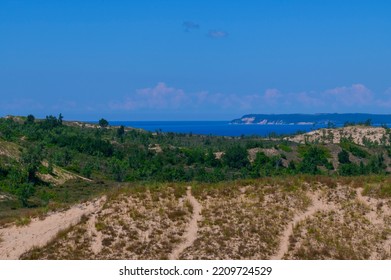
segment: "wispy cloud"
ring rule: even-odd
[[[214,29],[210,29],[206,34],[209,38],[218,39],[227,37],[229,35],[228,32],[221,30]],[[200,29],[200,25],[198,23],[191,21],[184,21],[182,24],[182,26],[186,32],[190,32],[194,30]]]
[[[149,88],[145,88],[137,90],[135,94],[126,97],[124,102],[112,102],[109,104],[110,108],[115,109],[122,109],[131,110],[147,108],[148,109],[158,109],[177,108],[185,102],[187,98],[183,90],[169,87],[163,82],[159,82],[155,87]]]
[[[281,97],[281,94],[279,90],[275,89],[267,89],[264,93],[262,97],[263,101],[268,104],[272,104],[273,105],[279,102]]]
[[[169,86],[162,82],[158,82],[156,86],[137,90],[132,94],[124,98],[123,102],[111,102],[108,109],[114,109],[130,111],[144,110],[148,110],[165,112],[171,110],[175,110],[187,112],[198,112],[202,111],[207,112],[215,110],[222,112],[232,111],[233,112],[295,112],[322,112],[354,110],[375,108],[380,107],[387,108],[391,107],[391,90],[388,96],[384,94],[377,98],[372,91],[362,84],[354,84],[350,86],[344,86],[318,91],[284,92],[274,88],[267,89],[263,92],[247,94],[226,94],[219,92],[200,91],[198,92],[187,92],[184,90]]]
[[[366,105],[372,102],[374,98],[373,92],[366,87],[362,84],[354,84],[348,87],[344,86],[345,87],[337,87],[333,89],[327,90],[323,93],[321,97],[326,99],[330,98],[337,102],[343,103],[344,105],[349,106]]]
[[[183,26],[185,31],[188,32],[190,32],[192,30],[199,29],[200,27],[201,26],[197,23],[190,21],[184,21],[182,25]]]
[[[391,87],[384,92],[384,97],[385,98],[376,100],[376,102],[377,106],[385,108],[391,108]]]
[[[224,31],[218,30],[209,30],[208,34],[207,35],[208,37],[216,39],[223,38],[228,36],[228,33]]]

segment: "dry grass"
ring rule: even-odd
[[[285,259],[379,259],[390,258],[390,253],[384,242],[390,238],[389,223],[385,221],[391,216],[372,212],[370,205],[365,204],[357,199],[354,189],[345,186],[341,186],[336,189],[323,188],[324,200],[331,201],[337,206],[337,209],[330,211],[319,211],[294,227],[288,250],[284,256]]]
[[[201,219],[198,223],[197,237],[192,245],[186,248],[179,257],[183,259],[269,259],[281,251],[284,259],[391,259],[391,197],[387,191],[391,179],[379,177],[333,178],[322,176],[296,176],[213,184],[192,184],[192,194],[202,206]],[[79,224],[59,234],[56,239],[43,248],[37,248],[24,255],[23,258],[55,259],[166,259],[183,240],[193,212],[193,206],[186,197],[186,187],[171,185],[142,186],[120,189],[111,192],[102,210],[87,217]],[[293,230],[287,231],[290,226]]]
[[[29,217],[21,217],[15,220],[15,224],[18,226],[25,226],[29,224],[30,224],[31,220],[31,218]]]
[[[91,230],[88,226],[89,217],[82,222],[63,233],[52,242],[43,248],[34,250],[22,257],[25,258],[54,259],[166,259],[176,245],[180,242],[191,214],[190,209],[183,196],[176,198],[185,191],[167,186],[163,188],[154,189],[138,188],[127,190],[119,190],[111,194],[102,210],[94,214],[95,224],[95,230]],[[98,239],[100,243],[101,250],[94,252],[93,248]],[[97,232],[101,235],[99,239],[96,238]]]
[[[21,147],[14,143],[6,141],[0,139],[0,156],[3,156],[11,158],[17,160],[19,160],[20,156],[20,151]]]
[[[284,187],[276,185],[250,185],[242,187],[229,186],[211,189],[207,186],[198,192],[198,200],[202,202],[203,209],[202,213],[203,219],[199,224],[199,236],[195,243],[182,254],[182,258],[187,259],[266,259],[277,249],[279,241],[279,233],[293,216],[293,209],[297,208],[302,209],[307,208],[308,200],[303,191],[299,190],[292,192],[285,191]]]

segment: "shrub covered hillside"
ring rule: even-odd
[[[12,215],[7,210],[23,211],[27,209],[42,208],[48,209],[88,198],[121,182],[214,182],[285,175],[304,174],[346,176],[389,173],[391,149],[389,138],[389,130],[384,129],[380,138],[385,141],[371,141],[371,135],[366,136],[364,142],[357,143],[351,135],[341,134],[337,143],[315,139],[302,142],[287,138],[233,137],[224,137],[156,132],[152,133],[140,130],[121,127],[112,127],[102,118],[97,125],[77,122],[65,122],[61,114],[57,117],[49,116],[39,121],[31,115],[24,117],[9,117],[0,119],[0,220],[8,220]],[[361,131],[368,128],[354,127]]]

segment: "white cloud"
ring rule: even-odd
[[[178,108],[186,102],[187,98],[183,90],[169,87],[163,82],[159,82],[155,87],[151,88],[145,88],[137,90],[136,94],[128,96],[125,98],[124,102],[119,103],[115,102],[110,103],[110,107],[114,109],[123,109],[130,110],[144,108],[155,109]]]
[[[373,101],[374,97],[373,92],[361,84],[354,84],[348,87],[344,86],[345,87],[337,87],[333,89],[326,90],[322,96],[322,97],[326,98],[330,98],[334,99],[334,102],[339,102],[345,105],[350,106],[363,105],[367,105]]]
[[[178,88],[171,87],[160,81],[156,86],[137,90],[134,94],[125,97],[123,102],[112,102],[109,106],[110,109],[118,109],[131,111],[144,109],[165,111],[175,109],[188,112],[210,111],[217,110],[215,111],[250,112],[317,112],[344,111],[358,108],[391,107],[391,89],[388,90],[390,96],[385,99],[377,99],[372,91],[362,84],[354,84],[350,86],[345,86],[319,91],[283,92],[274,88],[266,89],[263,93],[257,94],[236,94],[212,93],[205,91],[190,93]]]
[[[281,94],[279,90],[275,89],[267,89],[264,93],[262,97],[263,101],[270,105],[274,105],[277,104],[281,96]]]

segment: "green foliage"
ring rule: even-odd
[[[342,149],[344,149],[350,152],[355,156],[361,158],[368,158],[369,154],[368,152],[359,147],[351,141],[347,139],[341,139],[340,145]]]
[[[249,165],[248,154],[246,149],[245,148],[238,145],[234,145],[234,146],[228,148],[225,152],[225,153],[223,157],[224,164],[232,168],[236,168],[239,169],[245,167]]]
[[[31,218],[29,217],[21,217],[17,219],[16,220],[15,222],[16,226],[20,227],[25,226],[29,224],[30,224],[31,220]]]
[[[368,163],[366,167],[366,172],[369,173],[380,174],[385,173],[385,170],[386,166],[384,163],[384,158],[383,154],[379,154],[375,155],[372,155],[370,158]]]
[[[314,145],[299,146],[299,154],[301,154],[302,160],[299,165],[298,170],[303,173],[315,174],[319,174],[321,173],[318,166],[324,166],[328,169],[331,169],[332,167],[328,161],[328,159],[330,156],[329,151],[324,147]]]
[[[101,118],[98,123],[99,123],[99,126],[103,128],[107,127],[109,124],[109,123],[106,119],[102,118]]]
[[[352,176],[364,174],[362,173],[366,171],[359,166],[359,165],[352,163],[344,163],[339,166],[339,170],[338,171],[340,175],[345,176]]]
[[[16,187],[15,193],[20,201],[24,207],[28,207],[29,205],[29,198],[35,193],[35,189],[32,183],[25,183]]]
[[[283,173],[282,157],[280,156],[274,156],[270,157],[266,156],[264,152],[258,152],[254,161],[252,168],[252,177],[256,178],[259,177],[278,175]]]
[[[121,125],[117,130],[117,136],[118,138],[122,138],[123,137],[125,133],[125,129],[123,125]]]
[[[292,148],[289,146],[285,144],[281,144],[277,146],[279,147],[279,149],[283,150],[285,152],[292,152]]]
[[[21,156],[21,160],[27,171],[28,175],[28,181],[30,182],[34,182],[37,180],[36,175],[36,173],[41,163],[42,159],[42,153],[43,147],[40,145],[36,146],[32,146],[28,147],[27,151],[23,152]]]
[[[91,163],[86,163],[88,164],[85,164],[81,171],[81,173],[83,176],[87,178],[91,178],[92,173],[93,169],[93,167]]]
[[[113,173],[115,181],[121,182],[124,180],[128,166],[127,162],[125,161],[114,158],[112,158],[109,163],[112,174]]]
[[[57,117],[51,115],[47,116],[43,122],[41,122],[41,127],[47,130],[49,130],[53,129],[62,125],[63,116],[60,113],[59,118],[55,118]]]
[[[34,116],[30,114],[31,115],[28,115],[26,120],[25,123],[28,124],[33,124],[35,121],[35,117]]]
[[[349,153],[345,150],[342,149],[341,152],[338,153],[338,159],[339,163],[344,164],[350,163],[349,157]]]

